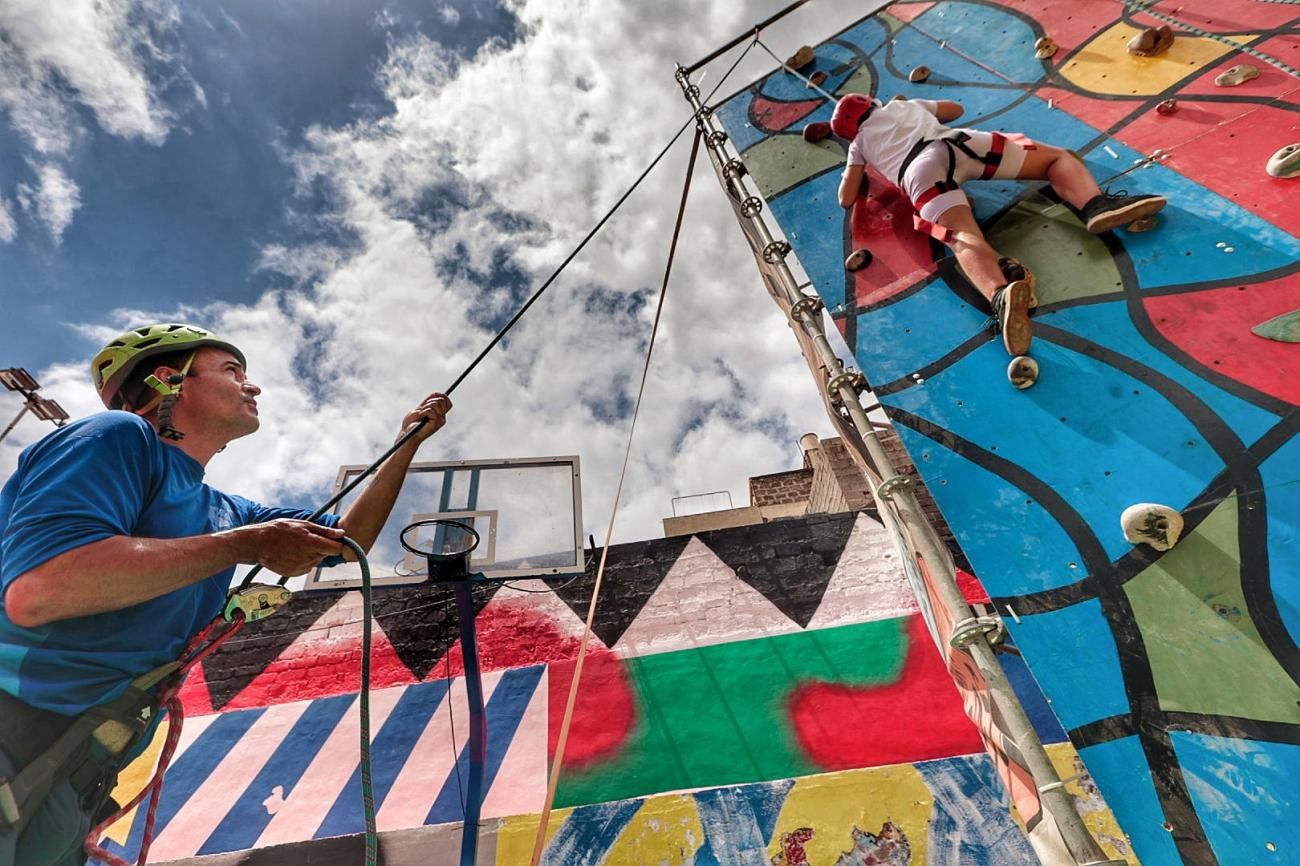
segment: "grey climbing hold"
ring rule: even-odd
[[[1291,178],[1300,176],[1300,143],[1296,143],[1285,146],[1274,153],[1270,158],[1266,166],[1266,170],[1269,175],[1280,178]]]

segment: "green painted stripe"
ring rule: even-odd
[[[742,641],[630,659],[625,662],[637,698],[637,722],[620,753],[584,772],[568,771],[561,778],[555,805],[570,806],[609,801],[678,789],[762,781],[809,774],[819,770],[803,754],[788,723],[787,701],[794,688],[805,683],[831,683],[858,687],[893,683],[900,674],[907,651],[906,619],[895,619]]]

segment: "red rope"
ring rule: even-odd
[[[227,628],[212,637],[213,632],[225,621],[219,615],[192,639],[181,655],[179,668],[160,687],[158,702],[159,712],[167,712],[169,728],[158,762],[150,782],[129,802],[91,829],[82,845],[87,854],[111,866],[133,866],[104,848],[98,842],[108,827],[139,805],[146,795],[150,796],[140,851],[135,866],[144,866],[152,842],[157,810],[160,803],[165,773],[175,752],[183,724],[183,710],[179,695],[180,689],[189,670],[213,652],[217,647],[241,628],[245,620],[243,612],[237,611]]]

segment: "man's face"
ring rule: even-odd
[[[177,429],[188,432],[202,431],[229,441],[256,431],[259,426],[256,398],[262,389],[247,380],[243,367],[235,357],[226,350],[205,346],[197,351],[184,384],[181,397],[177,403],[174,416]]]

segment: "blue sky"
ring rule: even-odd
[[[264,501],[307,504],[323,500],[340,464],[369,462],[390,440],[405,407],[450,382],[615,200],[687,117],[672,71],[770,15],[780,4],[613,3],[560,0],[354,0],[46,2],[17,0],[0,8],[0,341],[0,366],[25,366],[74,417],[98,410],[85,370],[94,349],[122,329],[149,321],[190,320],[239,343],[249,357],[251,377],[263,387],[263,429],[212,461],[209,481]],[[793,338],[763,289],[711,175],[697,176],[643,417],[619,526],[621,539],[656,537],[674,496],[726,489],[743,504],[748,476],[797,466],[799,433],[829,429]],[[452,423],[421,454],[429,460],[579,454],[583,461],[586,524],[599,534],[607,517],[685,163],[685,139],[496,352],[457,391]],[[830,1],[767,37],[778,50],[821,38],[864,12],[849,2]],[[0,447],[0,481],[12,471],[19,449],[46,431],[29,418]],[[769,70],[756,51],[730,81],[727,92]],[[0,394],[0,412],[17,411],[12,395]],[[733,57],[710,69],[709,88]]]

